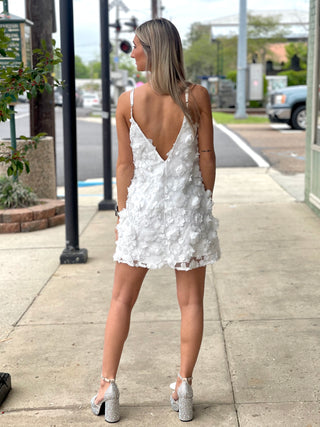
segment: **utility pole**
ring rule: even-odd
[[[117,27],[115,31],[115,59],[116,57],[115,64],[115,71],[118,72],[119,68],[119,32],[120,32]],[[116,4],[116,23],[119,23],[120,13],[120,5],[118,1]],[[115,98],[118,99],[118,97]]]
[[[240,0],[239,28],[238,44],[237,67],[237,89],[236,106],[236,110],[235,119],[242,119],[247,117],[246,110],[246,82],[247,60],[247,5],[246,0]]]
[[[119,70],[119,34],[121,30],[120,19],[120,10],[121,8],[124,12],[128,12],[129,10],[122,0],[113,0],[110,4],[108,10],[108,11],[112,9],[114,7],[116,7],[116,17],[115,24],[109,24],[109,26],[111,26],[115,27],[115,55],[114,59],[115,65],[115,71],[118,72]],[[115,92],[114,97],[116,102],[117,101],[119,96],[119,90],[116,84],[115,87]]]
[[[152,19],[154,19],[158,17],[158,0],[151,0],[151,7],[152,15]]]
[[[52,53],[52,33],[56,31],[55,24],[55,15],[54,0],[37,0],[36,2],[32,0],[26,0],[26,18],[33,22],[32,31],[32,49],[37,49],[42,48],[41,41],[44,40],[48,51]],[[35,135],[41,132],[45,132],[50,136],[55,137],[55,122],[54,99],[53,90],[51,93],[44,91],[43,93],[30,100],[30,134]],[[35,65],[37,61],[37,54],[33,54],[33,65]],[[48,81],[52,84],[52,79]]]

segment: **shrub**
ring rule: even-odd
[[[31,189],[10,178],[6,177],[0,177],[0,209],[16,208],[20,208],[27,207],[35,205],[39,203],[39,201],[35,193],[33,193]]]
[[[305,70],[298,71],[290,70],[286,70],[288,71],[284,71],[277,74],[280,75],[287,75],[288,77],[288,86],[301,85],[306,85],[307,77],[307,71]]]

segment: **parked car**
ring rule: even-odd
[[[81,90],[77,90],[77,88],[75,92],[76,102],[76,107],[83,107],[84,100],[83,99],[83,95]]]
[[[300,86],[291,86],[274,91],[270,93],[266,110],[270,121],[275,122],[286,123],[294,129],[305,130],[306,128],[306,109],[307,87],[305,84]]]
[[[83,96],[83,107],[89,108],[96,107],[100,106],[100,102],[98,94],[94,93],[84,93]]]
[[[24,94],[19,94],[18,97],[18,102],[24,103],[28,102],[27,93],[25,92],[22,93]]]
[[[56,106],[62,106],[63,102],[62,87],[55,87],[54,90],[54,102]]]
[[[54,90],[54,101],[56,106],[62,106],[63,102],[63,88],[61,87],[55,87]],[[82,93],[81,91],[76,89],[75,93],[76,103],[76,107],[82,107],[83,105],[83,100]]]

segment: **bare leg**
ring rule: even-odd
[[[148,270],[144,268],[136,267],[131,267],[123,263],[116,263],[114,282],[112,297],[105,330],[102,369],[102,376],[111,379],[115,379],[118,368],[124,344],[129,332],[131,312],[139,294],[143,280]],[[96,399],[96,403],[102,400],[109,384],[101,380],[100,388]]]
[[[181,354],[180,373],[183,378],[191,377],[199,352],[202,340],[203,330],[203,301],[205,276],[206,268],[202,267],[188,271],[176,271],[177,291],[177,295],[181,313],[181,329],[180,333],[181,337]],[[181,384],[181,379],[177,378],[176,391]],[[173,395],[174,399],[179,399],[176,392]]]

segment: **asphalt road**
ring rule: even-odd
[[[102,131],[101,120],[88,117],[88,112],[83,109],[77,109],[77,147],[78,181],[103,177],[102,152]],[[219,128],[215,127],[214,135],[217,160],[217,167],[253,167],[257,166],[256,162],[244,151],[227,135]],[[62,107],[56,107],[56,153],[57,183],[59,186],[64,184],[63,143]],[[29,117],[27,104],[21,104],[16,107],[17,112],[16,117],[16,136],[23,135],[29,136]],[[115,176],[115,170],[117,154],[117,142],[115,126],[113,124],[112,129],[112,176]],[[0,125],[0,136],[5,137],[10,137],[10,127],[8,122]]]

